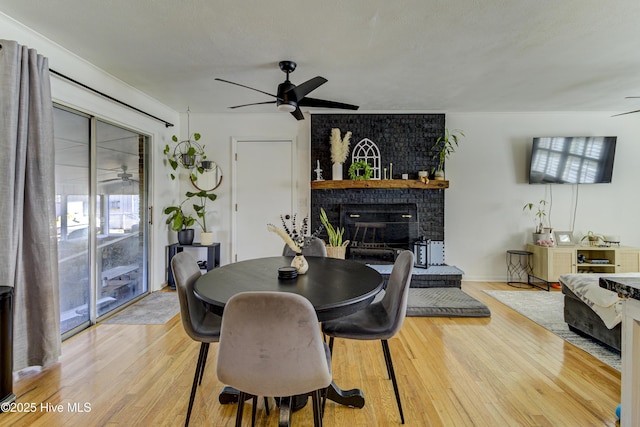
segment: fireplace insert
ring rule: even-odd
[[[416,204],[406,203],[396,204],[340,204],[340,226],[345,228],[344,238],[350,241],[347,253],[347,258],[367,263],[378,264],[392,264],[400,250],[410,249],[412,242],[416,240],[418,236],[419,223]]]

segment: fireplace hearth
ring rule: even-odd
[[[350,241],[346,258],[368,263],[383,264],[393,264],[399,251],[409,249],[418,236],[419,221],[416,204],[340,204],[340,226],[345,228],[344,238]]]

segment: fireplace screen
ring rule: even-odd
[[[369,263],[393,263],[399,251],[409,249],[418,236],[418,229],[417,204],[342,204],[340,208],[340,225],[345,228],[344,238],[350,240],[348,258]]]

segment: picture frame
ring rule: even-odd
[[[556,245],[561,246],[565,246],[574,245],[573,234],[571,231],[555,231],[554,233],[555,241]]]

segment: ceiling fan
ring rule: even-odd
[[[138,182],[138,180],[132,179],[130,179],[134,176],[132,174],[127,172],[128,166],[126,165],[121,165],[120,169],[121,167],[122,172],[117,174],[117,178],[109,179],[100,181],[100,183],[112,182],[113,181],[134,182]]]
[[[304,118],[300,107],[312,107],[331,108],[353,110],[357,110],[359,106],[337,102],[307,97],[305,96],[323,84],[327,82],[327,79],[317,76],[297,86],[289,81],[289,76],[296,68],[296,63],[292,61],[281,61],[279,64],[280,69],[286,73],[286,79],[283,83],[279,84],[276,95],[241,84],[218,78],[216,80],[253,90],[270,96],[277,99],[273,101],[259,102],[228,107],[233,109],[243,107],[255,105],[269,104],[276,103],[278,110],[291,113],[298,120],[303,120]]]
[[[629,114],[636,113],[640,112],[640,110],[633,110],[635,111],[631,111],[623,113],[616,114],[611,117],[614,117]],[[624,98],[627,99],[640,98],[640,96],[628,96]]]

